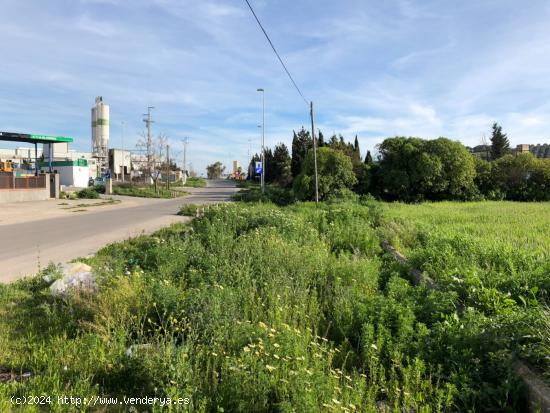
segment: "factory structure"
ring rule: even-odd
[[[98,96],[95,101],[95,105],[91,110],[92,149],[92,157],[97,160],[98,169],[103,173],[108,167],[109,133],[109,127],[110,109],[108,105],[103,102],[103,96]]]
[[[51,140],[28,146],[29,141],[23,140],[15,140],[11,142],[21,142],[21,146],[10,149],[0,149],[0,174],[14,171],[21,176],[32,175],[42,172],[50,172],[59,174],[60,185],[67,187],[86,187],[91,179],[108,176],[115,180],[121,181],[130,180],[140,174],[132,168],[138,165],[143,155],[135,154],[128,150],[109,148],[110,128],[110,107],[104,100],[102,96],[98,96],[91,110],[91,152],[78,151],[70,148],[73,139],[64,141]],[[5,135],[23,135],[4,132]]]

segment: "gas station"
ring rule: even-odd
[[[35,153],[34,161],[35,165],[35,176],[39,176],[38,150],[37,148],[38,144],[47,144],[49,148],[49,157],[48,161],[50,174],[52,171],[52,160],[53,155],[52,144],[57,143],[72,143],[73,139],[69,137],[57,136],[41,135],[5,132],[0,132],[0,141],[27,143],[34,145]]]
[[[69,137],[30,134],[7,132],[0,132],[0,141],[23,143],[34,145],[34,169],[17,168],[14,168],[12,162],[8,161],[0,163],[0,202],[12,202],[45,200],[59,197],[59,174],[53,172],[53,144],[58,143],[70,143],[74,140]],[[41,173],[40,160],[38,156],[38,144],[44,144],[48,149],[48,159],[44,159],[47,163],[47,167],[42,168],[47,169],[47,173]]]

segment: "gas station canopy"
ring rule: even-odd
[[[0,132],[0,141],[22,142],[35,144],[40,143],[69,143],[73,142],[73,138],[68,137],[58,136],[38,135],[17,133],[5,132]]]

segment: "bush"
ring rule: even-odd
[[[79,199],[97,199],[99,198],[99,194],[96,190],[95,188],[86,188],[77,192],[76,195]]]
[[[250,202],[271,202],[277,205],[282,206],[289,205],[296,200],[291,190],[286,188],[279,187],[278,185],[266,185],[265,189],[265,193],[262,193],[261,188],[256,185],[250,185],[249,189],[243,190],[232,196],[235,201]]]
[[[506,155],[492,162],[492,167],[490,173],[492,187],[504,195],[505,199],[519,201],[546,201],[550,200],[550,160],[542,159],[537,159],[532,153],[514,155]]]
[[[181,206],[179,212],[178,210],[178,215],[185,216],[196,216],[197,208],[198,210],[199,206],[195,204],[185,204]]]

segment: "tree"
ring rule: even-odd
[[[358,138],[356,134],[354,143],[352,160],[355,164],[355,162],[360,163],[361,159],[361,157],[358,139]]]
[[[273,157],[273,153],[271,149],[272,148],[265,148],[264,153],[264,165],[263,163],[265,181],[266,183],[270,183],[274,181]]]
[[[293,178],[298,176],[301,172],[303,163],[306,157],[308,150],[313,147],[313,142],[309,132],[302,127],[298,134],[294,133],[292,144],[291,172]]]
[[[498,159],[510,152],[509,141],[506,134],[502,133],[502,127],[495,122],[492,127],[491,146],[491,156],[493,160]]]
[[[272,171],[273,169],[273,181],[284,187],[288,186],[292,182],[291,167],[291,160],[288,149],[283,143],[279,143],[275,148],[273,152]]]
[[[136,145],[138,149],[144,152],[144,159],[140,167],[141,172],[144,177],[145,178],[154,184],[155,190],[158,194],[158,181],[161,176],[161,172],[163,165],[163,161],[165,154],[165,149],[168,141],[168,137],[162,133],[157,136],[157,138],[152,138],[149,142],[145,133],[146,132],[142,132]]]
[[[217,162],[207,166],[207,178],[210,179],[220,179],[222,175],[226,168],[225,167],[221,162],[217,161]]]
[[[418,138],[395,137],[387,139],[378,146],[380,153],[379,167],[377,171],[382,187],[377,189],[385,198],[409,201],[419,201],[425,199],[464,199],[472,196],[475,191],[474,179],[475,175],[475,167],[473,157],[464,146],[457,142],[444,138],[429,141]]]
[[[368,165],[372,165],[373,163],[373,159],[370,150],[368,150],[365,158],[364,163]]]
[[[317,155],[318,177],[319,199],[324,200],[332,196],[337,196],[348,190],[348,191],[358,182],[353,171],[351,159],[340,151],[333,150],[327,147],[318,148]],[[315,195],[314,156],[313,151],[309,151],[304,162],[302,172],[295,180],[293,188],[297,198],[301,200],[313,200]]]
[[[505,199],[520,201],[545,201],[550,200],[550,160],[544,159],[537,159],[532,153],[523,153],[516,156],[508,154],[492,162],[492,182]]]
[[[324,137],[323,133],[319,130],[318,133],[317,145],[319,148],[325,146]]]

